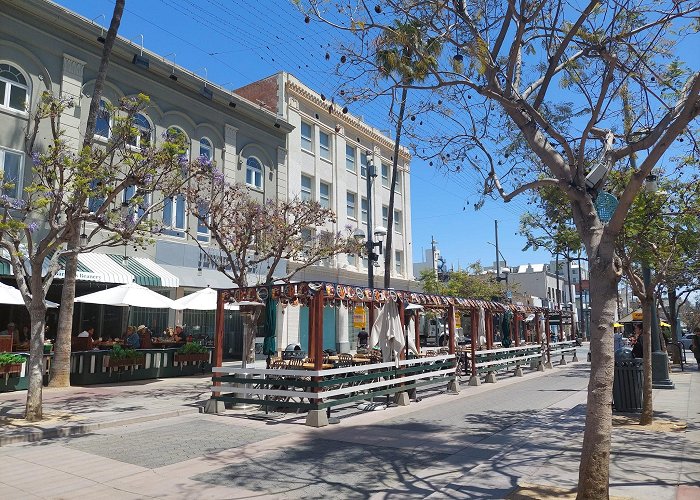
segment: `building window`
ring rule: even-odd
[[[0,64],[0,106],[17,110],[22,112],[26,112],[28,108],[28,84],[23,74],[15,67],[8,64]]]
[[[95,126],[95,135],[104,138],[108,139],[110,137],[111,123],[111,115],[107,105],[106,101],[102,100],[100,102],[99,108],[97,112]]]
[[[394,225],[394,229],[396,233],[402,233],[402,215],[401,211],[395,210],[394,211],[394,219],[393,223]]]
[[[200,147],[199,156],[204,157],[208,160],[211,161],[213,157],[213,146],[210,140],[205,137],[200,139]]]
[[[366,224],[368,223],[368,202],[367,198],[363,197],[361,199],[361,221]]]
[[[350,145],[346,145],[346,170],[355,173],[356,171],[356,148]]]
[[[186,220],[185,201],[184,195],[180,194],[173,197],[165,198],[163,205],[163,234],[165,234],[173,236],[184,237]]]
[[[301,121],[301,147],[302,149],[313,153],[312,128],[311,124]]]
[[[354,254],[347,254],[347,260],[349,265],[357,267],[357,256]]]
[[[396,183],[395,188],[395,193],[401,193],[402,191],[402,177],[403,179],[402,171],[398,170],[397,171]]]
[[[256,189],[262,190],[263,186],[263,171],[261,163],[255,158],[251,157],[247,159],[246,166],[246,183],[247,185]]]
[[[356,219],[356,194],[348,191],[347,194],[347,201],[346,205],[347,213],[347,217],[352,219]]]
[[[319,150],[321,158],[329,161],[331,160],[330,147],[330,135],[324,132],[319,132]]]
[[[331,188],[329,184],[321,181],[320,186],[320,192],[319,201],[320,205],[324,208],[330,208],[330,194]]]
[[[397,274],[401,275],[402,273],[402,267],[403,252],[401,251],[396,251],[395,254],[395,270]]]
[[[127,143],[130,145],[136,147],[144,148],[150,145],[152,137],[152,129],[149,121],[143,114],[137,113],[134,117],[133,122],[134,134]]]
[[[387,164],[383,163],[381,164],[381,168],[382,186],[385,187],[389,187],[389,168]]]
[[[203,201],[200,201],[197,206],[197,240],[201,242],[209,242],[210,238],[210,233],[206,223],[209,221],[209,216],[208,212],[209,208],[208,203]]]
[[[301,177],[301,191],[300,195],[301,201],[309,201],[313,200],[312,178],[303,174]]]
[[[383,227],[388,227],[388,215],[389,211],[388,206],[383,205],[385,206],[382,206],[382,217]]]
[[[142,200],[138,203],[138,208],[130,207],[130,215],[136,220],[142,218],[151,205],[151,193],[144,193]],[[138,192],[136,186],[128,186],[123,190],[122,202],[129,203],[132,198],[137,195]],[[103,199],[99,204],[100,206],[103,202]]]
[[[368,157],[366,152],[362,152],[360,156],[361,170],[361,175],[362,179],[367,177],[368,163]]]
[[[2,191],[3,195],[12,198],[21,198],[22,188],[21,184],[23,176],[23,160],[24,156],[22,153],[0,148],[0,165],[3,173],[2,184],[3,186]]]

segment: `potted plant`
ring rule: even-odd
[[[23,356],[10,353],[0,353],[0,374],[4,374],[6,375],[13,374],[17,374],[21,373],[22,365],[27,359]]]
[[[190,342],[182,346],[174,355],[174,361],[179,363],[188,362],[204,362],[209,360],[209,350],[205,347],[197,343]]]
[[[136,349],[124,348],[119,345],[114,345],[110,352],[107,364],[107,368],[116,368],[124,366],[143,365],[145,364],[145,356],[135,350]]]

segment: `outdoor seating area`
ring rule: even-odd
[[[298,283],[294,284],[219,291],[219,314],[228,303],[238,303],[243,314],[250,317],[244,339],[248,338],[257,318],[265,318],[265,353],[268,357],[265,368],[247,366],[246,360],[241,368],[222,366],[222,323],[217,317],[217,333],[215,339],[212,395],[207,412],[222,412],[225,404],[259,405],[261,409],[285,408],[307,412],[307,425],[322,426],[327,424],[326,410],[335,406],[370,401],[379,396],[392,396],[397,404],[406,405],[419,387],[442,386],[449,392],[458,392],[461,376],[468,375],[470,385],[478,385],[484,377],[486,382],[496,382],[495,373],[512,369],[521,377],[523,366],[542,371],[549,356],[569,353],[575,341],[553,342],[548,309],[512,305],[493,302],[391,290],[373,290],[328,283]],[[369,317],[369,348],[329,354],[328,339],[336,324],[324,327],[327,308],[346,308],[366,307]],[[276,350],[277,333],[268,310],[279,305],[308,309],[308,329],[305,346],[292,343],[283,351]],[[419,320],[421,314],[443,315],[447,320],[448,345],[441,347],[420,346]],[[457,323],[468,342],[457,345]],[[525,327],[527,316],[534,320]]]

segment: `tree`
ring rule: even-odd
[[[196,175],[187,192],[188,205],[200,224],[208,229],[215,247],[199,244],[201,250],[213,265],[239,287],[248,287],[248,276],[252,271],[261,276],[260,283],[287,282],[297,273],[326,259],[330,259],[339,253],[358,253],[360,249],[348,226],[343,233],[323,229],[337,221],[334,212],[314,201],[301,201],[297,199],[286,201],[269,200],[262,202],[254,198],[247,187],[239,184],[225,182],[221,171]],[[286,270],[281,271],[280,265],[285,260],[288,264]]]
[[[658,194],[649,192],[640,193],[631,208],[617,241],[617,252],[622,262],[622,267],[635,295],[640,299],[643,312],[643,343],[644,369],[643,402],[640,425],[650,425],[653,420],[652,380],[652,308],[656,308],[657,290],[666,282],[675,291],[680,281],[684,286],[698,280],[691,273],[699,267],[698,256],[700,245],[700,225],[698,221],[700,206],[697,196],[698,179],[691,175],[691,179],[663,179],[661,183],[662,190]],[[626,183],[625,176],[613,175],[611,185],[622,188]],[[650,276],[649,287],[642,276],[646,269]]]
[[[495,297],[504,298],[504,291],[501,285],[494,280],[493,274],[485,273],[479,261],[469,265],[467,270],[450,271],[446,282],[438,281],[433,270],[427,270],[421,271],[419,279],[425,292],[427,293],[485,300],[491,300]]]
[[[396,21],[393,28],[382,31],[376,40],[376,64],[379,69],[380,74],[387,78],[393,78],[397,87],[401,89],[401,96],[399,100],[399,110],[396,120],[396,128],[392,161],[392,169],[390,185],[390,194],[387,219],[387,234],[385,242],[384,265],[384,288],[391,288],[391,279],[395,196],[398,173],[398,165],[401,137],[408,94],[408,85],[422,81],[437,67],[437,60],[443,45],[435,38],[425,39],[420,21],[414,20],[409,22]]]
[[[50,386],[55,387],[65,387],[70,385],[70,371],[71,339],[76,283],[76,276],[78,268],[78,252],[70,252],[64,256],[64,277],[57,329],[56,343],[54,349],[54,358],[51,365]],[[93,90],[83,142],[83,148],[90,148],[94,137],[96,120],[99,109],[109,61],[120,24],[126,0],[116,0],[110,25],[105,37],[101,58]],[[78,221],[73,219],[72,239],[67,242],[67,247],[73,250],[78,248],[80,236]],[[78,206],[83,206],[87,200],[77,200]]]
[[[45,297],[63,258],[68,255],[101,247],[120,245],[128,242],[142,246],[158,228],[149,216],[163,204],[153,199],[155,193],[167,198],[183,189],[191,172],[211,169],[210,163],[199,160],[191,163],[181,155],[186,147],[181,136],[167,134],[161,146],[144,145],[136,151],[131,144],[136,130],[133,126],[134,116],[148,104],[147,96],[124,98],[118,107],[107,110],[113,115],[111,136],[107,144],[75,151],[65,139],[59,125],[60,117],[73,103],[45,92],[34,112],[27,148],[33,163],[32,180],[21,193],[16,193],[14,179],[3,179],[3,194],[0,198],[2,217],[0,221],[0,246],[9,252],[15,277],[31,318],[30,355],[28,366],[29,383],[25,416],[30,422],[42,419],[43,348],[46,307]],[[78,234],[78,247],[66,248],[67,243],[75,240],[75,233],[85,223],[92,229],[83,238]],[[45,147],[36,140],[46,133],[51,139]]]
[[[483,178],[483,195],[509,201],[521,194],[547,185],[565,193],[578,232],[589,256],[592,330],[591,343],[592,360],[578,489],[578,498],[608,498],[613,366],[613,339],[611,332],[615,312],[617,284],[622,272],[614,244],[644,180],[677,139],[694,134],[689,126],[700,113],[700,73],[685,70],[673,53],[674,46],[687,34],[698,32],[694,17],[700,8],[696,2],[639,0],[605,3],[594,0],[575,6],[560,0],[484,4],[467,0],[432,2],[385,0],[376,12],[360,0],[341,5],[319,0],[306,0],[309,11],[345,30],[352,40],[343,40],[344,47],[354,43],[353,54],[367,54],[370,34],[388,31],[394,18],[421,21],[427,35],[437,37],[464,59],[460,66],[444,60],[424,82],[411,84],[410,89],[424,89],[425,100],[439,99],[435,110],[442,113],[444,126],[432,131],[433,137],[422,142],[428,152],[419,154],[454,172],[468,172]],[[609,220],[599,217],[596,200],[612,167],[632,172]],[[648,132],[642,135],[629,135],[620,125],[621,108],[620,89],[625,83],[637,97],[635,106],[640,112],[632,130]],[[685,142],[686,156],[698,156],[697,142]],[[630,167],[629,157],[645,154],[637,168]]]

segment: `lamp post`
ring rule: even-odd
[[[382,254],[383,240],[387,233],[387,229],[382,226],[379,226],[374,229],[373,234],[371,232],[366,238],[364,231],[359,228],[356,229],[353,236],[356,240],[361,241],[367,238],[364,244],[367,252],[368,264],[368,287],[374,289],[374,267]],[[377,247],[377,251],[373,250]],[[370,220],[368,215],[368,222]]]
[[[652,374],[652,388],[674,389],[675,387],[669,377],[668,366],[668,357],[667,353],[661,350],[660,334],[655,302],[655,300],[651,300],[649,305],[650,309],[651,332],[652,350],[651,356]],[[651,288],[651,270],[647,262],[642,262],[642,271],[645,291],[648,295]],[[656,193],[658,187],[656,175],[651,174],[645,178],[645,191],[649,193]]]

